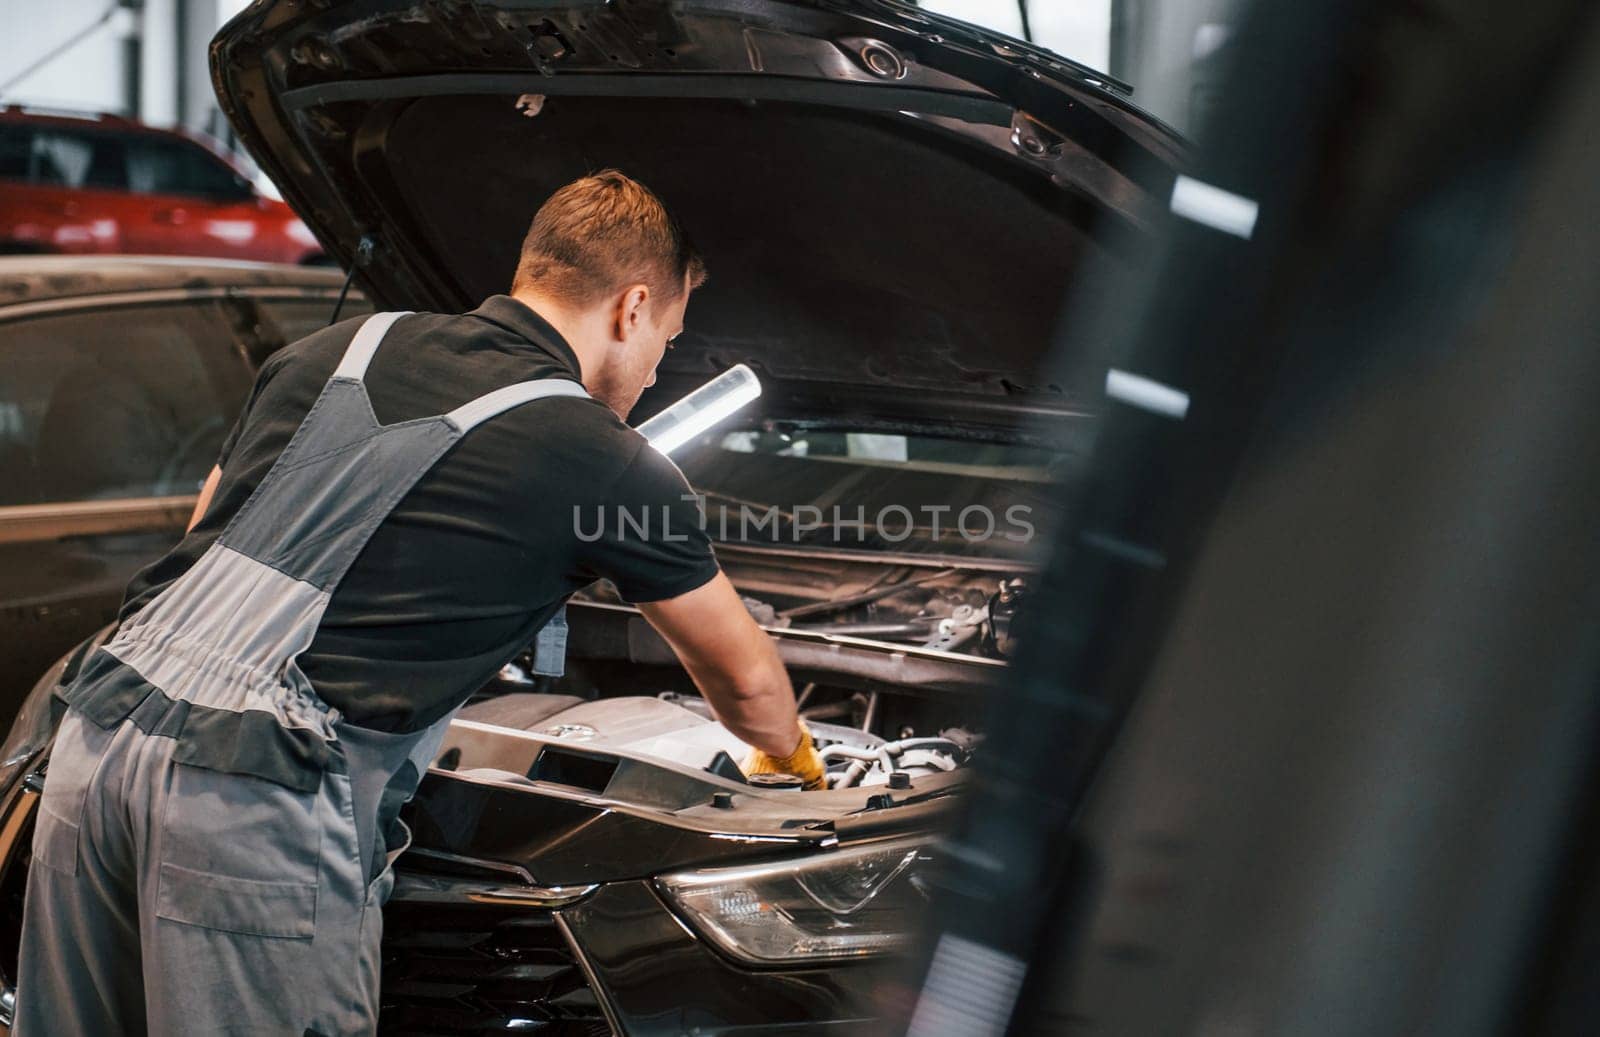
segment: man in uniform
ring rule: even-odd
[[[340,323],[295,343],[268,360],[200,498],[188,537],[131,584],[118,631],[57,694],[67,701],[40,804],[27,896],[14,1033],[22,1037],[121,1033],[339,1035],[371,1032],[376,1025],[381,909],[405,836],[398,818],[461,703],[540,632],[574,590],[606,577],[667,639],[724,724],[754,748],[748,770],[790,772],[819,788],[824,772],[777,654],[715,562],[682,474],[624,421],[676,334],[704,267],[658,199],[639,184],[612,170],[563,186],[535,214],[510,291],[463,315],[389,313]],[[619,521],[579,537],[575,519],[603,507],[666,512],[672,537],[630,537]]]

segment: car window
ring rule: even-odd
[[[122,140],[111,135],[41,128],[11,126],[0,129],[0,177],[22,180],[36,184],[77,188],[123,189],[126,185],[125,157]]]
[[[212,303],[186,303],[87,310],[0,324],[0,506],[190,494],[196,492],[215,461],[223,437],[242,405],[251,380],[247,365]]]
[[[32,132],[28,128],[14,125],[0,125],[0,178],[19,180],[27,179],[32,143]]]
[[[242,200],[250,196],[250,191],[232,169],[199,146],[181,140],[151,137],[128,139],[128,188],[137,193],[181,195],[219,200]]]
[[[78,187],[86,182],[95,152],[93,141],[74,135],[51,133],[35,134],[31,156],[30,179],[39,183]]]
[[[284,345],[294,342],[328,325],[334,309],[334,300],[325,298],[315,299],[259,299],[257,306],[274,327],[280,343]],[[351,291],[338,315],[341,320],[373,312],[371,304],[357,293]]]

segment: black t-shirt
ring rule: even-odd
[[[560,397],[527,402],[475,428],[420,479],[373,535],[335,591],[311,647],[298,660],[319,695],[354,724],[389,731],[413,731],[446,714],[526,646],[571,593],[601,577],[613,582],[624,599],[634,602],[662,601],[702,586],[719,571],[686,482],[677,468],[598,400]],[[495,296],[467,315],[416,314],[402,319],[387,333],[364,377],[377,417],[386,424],[442,413],[501,386],[542,377],[579,378],[578,360],[556,330],[529,308],[508,296]],[[362,321],[356,318],[319,331],[271,356],[219,458],[223,477],[205,517],[173,551],[135,577],[122,610],[125,619],[190,567],[213,542],[271,467],[326,384]],[[650,535],[640,536],[637,519],[647,515]],[[619,506],[636,520],[618,521]]]

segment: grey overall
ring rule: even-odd
[[[69,705],[52,753],[39,812],[25,906],[15,1035],[195,1034],[338,1035],[370,1033],[376,1028],[381,906],[393,886],[392,864],[408,838],[397,816],[442,741],[450,716],[417,733],[389,734],[351,726],[317,696],[295,660],[311,643],[331,596],[375,529],[421,476],[476,425],[522,403],[549,396],[583,396],[579,384],[554,378],[506,386],[444,415],[379,426],[361,378],[399,312],[370,317],[269,474],[201,559],[127,622],[61,693]]]

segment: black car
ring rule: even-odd
[[[191,258],[0,256],[0,719],[8,723],[39,674],[65,651],[114,618],[129,578],[179,541],[200,487],[265,355],[329,320],[342,282],[336,271]],[[346,315],[368,307],[354,294],[346,303]]]
[[[921,918],[931,846],[982,752],[985,703],[1006,672],[1013,617],[1026,608],[1039,537],[1056,523],[1049,486],[1074,476],[1104,385],[1055,383],[1035,373],[1054,337],[1062,300],[1088,262],[1138,263],[1143,229],[1171,195],[1180,143],[1103,76],[1025,44],[893,2],[654,2],[438,5],[260,3],[222,29],[211,51],[219,98],[245,144],[380,307],[459,311],[506,287],[531,213],[554,188],[589,171],[616,166],[659,192],[707,257],[711,275],[638,418],[735,363],[749,363],[765,386],[757,404],[673,455],[701,495],[722,564],[776,641],[830,765],[830,790],[811,793],[743,780],[734,763],[743,748],[714,720],[672,654],[638,613],[597,587],[571,606],[567,675],[554,683],[516,659],[462,711],[408,813],[414,837],[386,915],[381,1029],[392,1034],[878,1032],[898,996],[892,968]],[[53,687],[76,664],[70,658],[42,680],[3,753],[4,904],[16,908]]]

